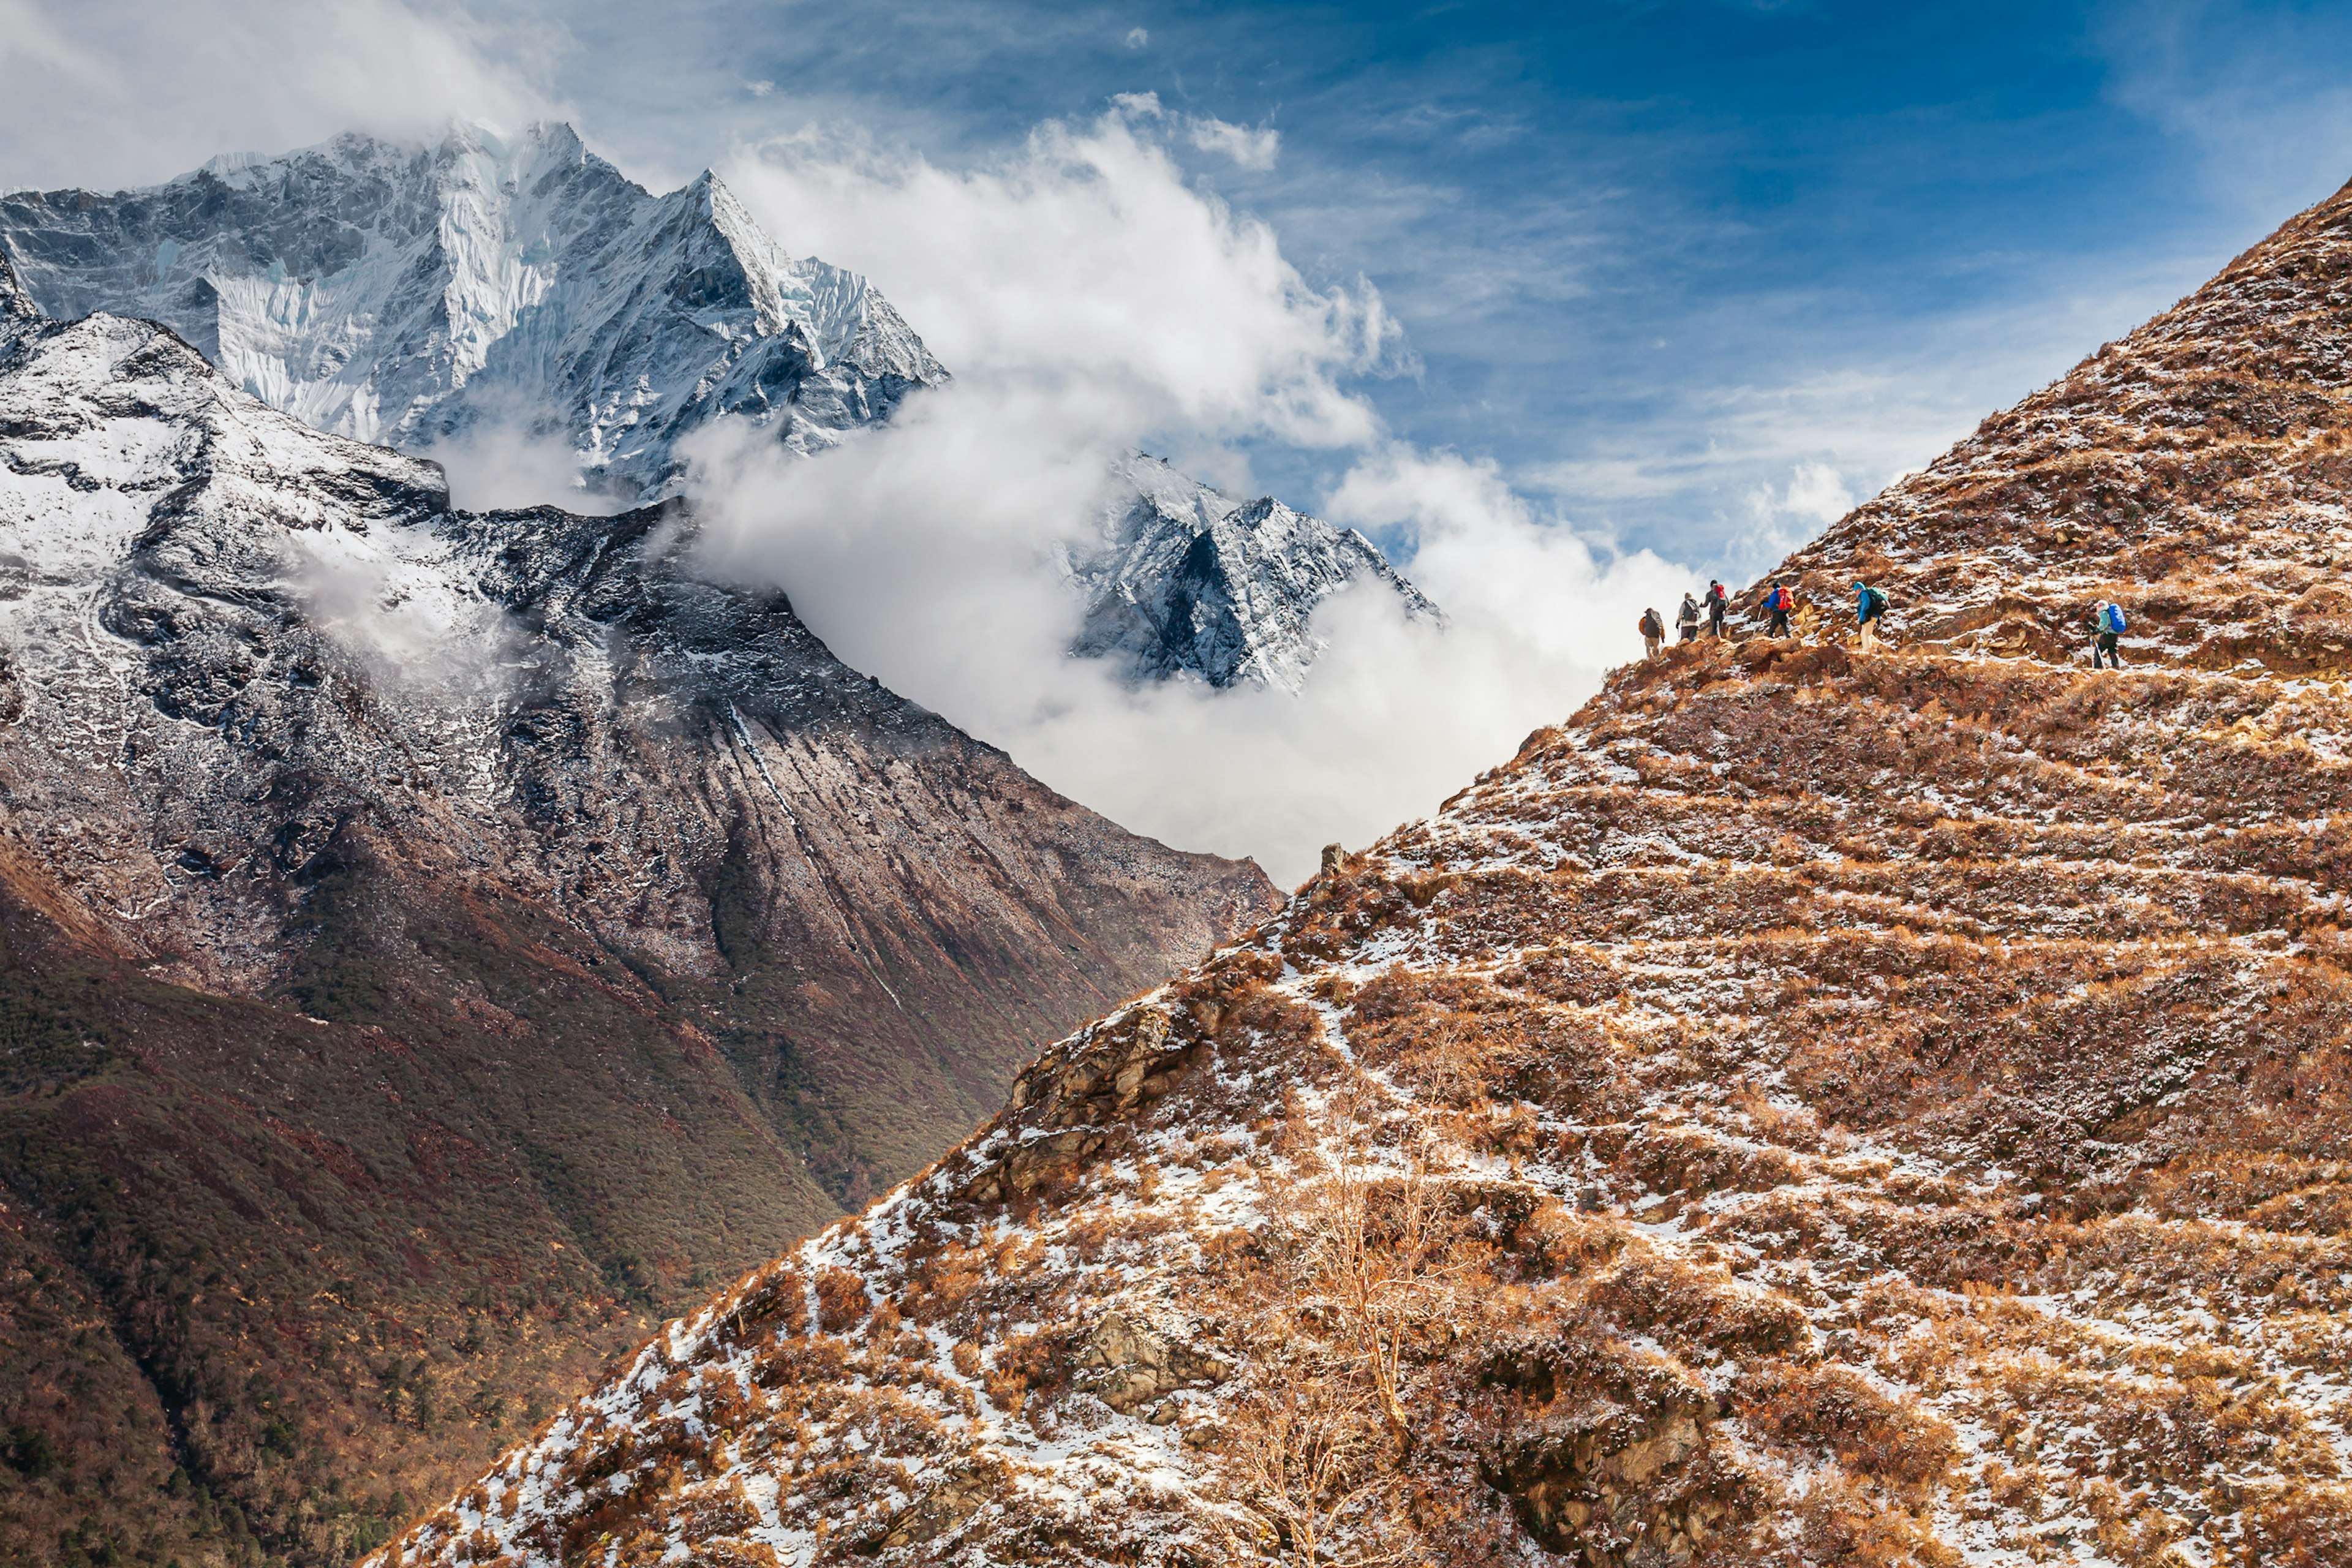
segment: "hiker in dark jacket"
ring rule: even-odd
[[[1695,597],[1686,592],[1678,615],[1679,642],[1689,643],[1696,640],[1700,619],[1699,607]]]
[[[1860,636],[1860,646],[1864,650],[1874,650],[1877,645],[1875,625],[1884,616],[1887,602],[1885,595],[1858,578],[1853,584],[1857,596],[1856,615]]]
[[[1794,605],[1794,595],[1784,583],[1775,582],[1763,605],[1769,617],[1768,636],[1784,637],[1790,636],[1790,620]]]
[[[2095,632],[2094,657],[2095,669],[2102,668],[2102,661],[2117,671],[2121,668],[2118,645],[2119,638],[2126,627],[2126,620],[2120,606],[2111,602],[2104,602],[2096,606],[2093,616]]]
[[[1719,639],[1723,637],[1728,608],[1728,595],[1720,581],[1711,580],[1705,604],[1711,637]]]
[[[1665,624],[1659,611],[1653,607],[1645,610],[1637,624],[1645,644],[1644,661],[1657,658],[1661,653],[1666,631]]]

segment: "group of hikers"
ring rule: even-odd
[[[1681,643],[1696,642],[1703,620],[1712,637],[1722,638],[1731,606],[1729,593],[1720,582],[1712,580],[1703,598],[1685,592],[1675,621]],[[2100,602],[2092,611],[2094,667],[2121,669],[2119,641],[2127,626],[2125,614],[2118,603]],[[1874,651],[1879,645],[1879,626],[1890,605],[1885,594],[1858,578],[1852,584],[1855,597],[1854,616],[1861,648]],[[1797,603],[1793,587],[1786,581],[1775,581],[1759,606],[1769,616],[1766,637],[1792,637],[1791,620]],[[1655,607],[1646,609],[1637,624],[1644,641],[1646,660],[1662,656],[1668,626]]]
[[[1730,609],[1730,595],[1722,583],[1712,579],[1703,600],[1685,592],[1676,621],[1683,644],[1696,641],[1703,618],[1712,637],[1722,638]],[[1785,582],[1775,582],[1759,606],[1769,617],[1767,637],[1791,637],[1791,618],[1797,604],[1794,589]],[[1857,615],[1865,647],[1874,646],[1874,624],[1885,610],[1885,595],[1857,580]],[[1655,607],[1645,610],[1637,626],[1645,641],[1645,658],[1660,657],[1668,627]]]

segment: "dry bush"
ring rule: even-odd
[[[1586,1289],[1586,1304],[1628,1330],[1648,1332],[1702,1357],[1784,1354],[1801,1341],[1806,1328],[1803,1314],[1793,1303],[1779,1296],[1744,1289],[1717,1270],[1653,1253],[1627,1256],[1617,1268]]]
[[[739,1478],[731,1476],[684,1490],[670,1505],[671,1521],[682,1538],[690,1543],[718,1537],[738,1536],[760,1526],[761,1517]]]
[[[983,1378],[983,1389],[991,1402],[1017,1419],[1033,1394],[1045,1401],[1058,1396],[1066,1386],[1068,1366],[1064,1335],[1041,1331],[1011,1335],[998,1345]]]
[[[772,1389],[785,1388],[794,1385],[819,1386],[843,1374],[850,1361],[849,1349],[837,1339],[811,1335],[784,1340],[760,1352],[754,1363],[754,1379],[761,1387]]]
[[[1621,1113],[1631,1104],[1631,1089],[1606,1031],[1592,1018],[1538,1005],[1475,976],[1413,971],[1398,964],[1356,990],[1349,1005],[1349,1039],[1363,1065],[1388,1072],[1427,1101],[1465,1110],[1482,1110],[1492,1098],[1531,1101],[1559,1112],[1604,1120]]]
[[[773,1546],[765,1542],[734,1539],[716,1539],[692,1543],[684,1558],[663,1558],[668,1568],[782,1568],[782,1561]]]
[[[1964,1560],[1958,1552],[1937,1540],[1928,1522],[1884,1506],[1853,1487],[1835,1479],[1823,1479],[1795,1505],[1804,1564],[1840,1568],[1958,1568]]]
[[[1277,1215],[1298,1246],[1297,1264],[1303,1293],[1329,1304],[1352,1362],[1365,1377],[1375,1408],[1398,1443],[1410,1447],[1414,1435],[1402,1400],[1406,1351],[1444,1306],[1465,1263],[1459,1251],[1463,1227],[1447,1194],[1431,1173],[1423,1150],[1411,1152],[1402,1174],[1389,1175],[1366,1163],[1359,1142],[1362,1103],[1347,1101],[1338,1112],[1343,1131],[1339,1156],[1328,1174],[1280,1192]]]
[[[901,1308],[918,1322],[928,1326],[952,1321],[992,1283],[986,1251],[954,1241],[925,1259],[908,1275],[900,1289]]]
[[[773,1264],[747,1281],[728,1316],[731,1319],[737,1337],[745,1343],[768,1333],[797,1334],[803,1330],[806,1314],[804,1281],[797,1272],[787,1267]]]
[[[2271,1568],[2335,1568],[2352,1560],[2352,1488],[2340,1483],[2333,1485],[2306,1485],[2265,1489],[2250,1500],[2244,1515],[2246,1560]]]
[[[1778,1442],[1805,1447],[1835,1458],[1842,1466],[1890,1487],[1912,1502],[1920,1501],[1946,1479],[1958,1454],[1949,1424],[1913,1405],[1890,1398],[1852,1370],[1835,1365],[1812,1368],[1775,1361],[1745,1371],[1735,1393],[1738,1413],[1753,1430]]]
[[[818,1324],[826,1333],[842,1334],[866,1318],[870,1304],[864,1281],[860,1276],[844,1269],[829,1268],[819,1272],[815,1283],[818,1304]]]

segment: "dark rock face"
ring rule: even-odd
[[[0,1366],[26,1379],[1,1414],[59,1456],[0,1504],[0,1555],[34,1561],[74,1492],[121,1551],[194,1560],[337,1562],[380,1538],[386,1521],[535,1422],[548,1392],[576,1384],[658,1311],[913,1169],[982,1118],[1038,1043],[1147,984],[1273,907],[1256,868],[1140,840],[1037,784],[1003,756],[835,661],[782,597],[711,586],[683,569],[694,521],[675,507],[604,517],[452,512],[436,467],[310,429],[243,396],[166,330],[104,315],[64,324],[0,317],[0,1131],[8,1245],[26,1259]],[[48,1366],[75,1321],[101,1324],[81,1378],[129,1423],[101,1432]]]

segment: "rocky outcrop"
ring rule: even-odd
[[[1511,1500],[1528,1533],[1546,1550],[1592,1564],[1687,1562],[1703,1552],[1727,1522],[1753,1512],[1755,1499],[1741,1495],[1736,1468],[1712,1431],[1721,1411],[1700,1382],[1642,1363],[1596,1365],[1584,1346],[1517,1345],[1493,1355],[1480,1374],[1482,1384],[1503,1393],[1513,1407],[1496,1441],[1496,1455],[1484,1471],[1486,1482]]]
[[[1107,1314],[1087,1337],[1077,1358],[1074,1387],[1096,1397],[1124,1415],[1155,1404],[1180,1388],[1213,1386],[1224,1380],[1229,1369],[1219,1359],[1164,1337],[1116,1311]],[[1155,1424],[1163,1425],[1176,1417],[1176,1407],[1160,1405],[1150,1415]]]

